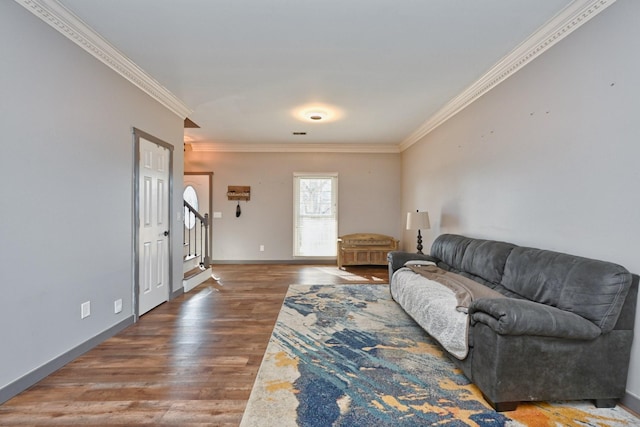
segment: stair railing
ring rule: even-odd
[[[188,247],[188,256],[193,256],[201,258],[199,264],[201,268],[208,268],[211,264],[211,260],[209,250],[209,218],[208,214],[201,214],[186,201],[183,201],[186,216],[192,214],[195,221],[194,226],[190,228],[186,226],[186,220],[185,223],[183,237],[183,244]],[[197,238],[199,233],[200,239]]]

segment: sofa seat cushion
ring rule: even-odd
[[[393,274],[390,286],[391,295],[398,304],[430,335],[435,339],[451,354],[457,358],[464,359],[468,353],[468,315],[456,308],[458,304],[455,294],[452,290],[413,272],[408,268],[402,267]]]
[[[413,272],[452,290],[457,300],[457,310],[467,313],[470,305],[476,300],[483,298],[504,298],[504,296],[489,287],[476,282],[466,277],[441,269],[435,265],[426,265],[422,264],[418,265],[413,265],[408,262],[406,266],[412,270]]]

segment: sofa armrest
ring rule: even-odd
[[[389,265],[389,270],[391,274],[400,268],[403,267],[406,262],[412,260],[424,260],[428,261],[437,262],[437,259],[429,255],[400,251],[391,251],[387,254],[387,258]],[[391,280],[391,275],[388,279]]]
[[[489,326],[492,330],[501,335],[527,335],[553,337],[571,339],[593,339],[601,335],[601,329],[589,320],[575,314],[548,305],[530,301],[510,298],[502,298],[492,299],[486,298],[476,300],[470,305],[469,312],[471,324],[480,322]]]

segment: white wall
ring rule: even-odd
[[[523,245],[555,250],[619,263],[636,273],[640,273],[638,246],[640,239],[640,168],[640,127],[637,122],[640,109],[640,58],[637,54],[640,43],[640,1],[620,0],[587,24],[403,153],[402,204],[406,210],[418,206],[429,211],[433,228],[424,233],[427,248],[440,233],[459,233],[475,237],[504,240]],[[640,397],[640,314],[638,316],[627,390],[636,397]]]
[[[340,235],[359,232],[371,232],[385,234],[399,238],[400,210],[400,154],[286,153],[238,153],[198,152],[192,151],[185,154],[185,170],[192,172],[213,172],[213,211],[222,212],[222,219],[213,219],[213,261],[285,261],[293,259],[293,172],[339,172],[339,206],[338,231]],[[226,194],[228,185],[251,185],[251,201],[241,202],[242,216],[235,218],[236,201],[228,201]],[[265,246],[265,252],[258,251],[260,244]]]
[[[132,316],[133,128],[136,127],[175,145],[176,207],[180,207],[183,165],[182,120],[13,1],[0,1],[0,115],[0,193],[1,207],[0,236],[0,279],[2,294],[0,301],[0,389]],[[91,300],[91,317],[80,320],[80,304]],[[178,255],[173,281],[181,287],[181,261]],[[122,314],[113,314],[113,301],[120,297],[124,303]],[[181,253],[181,239],[177,239],[174,251]]]

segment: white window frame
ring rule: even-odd
[[[293,256],[301,258],[335,258],[337,255],[338,221],[338,172],[320,173],[314,173],[294,172],[293,177]],[[300,203],[299,199],[300,193],[300,180],[307,178],[324,178],[331,179],[332,186],[331,201],[333,219],[334,223],[333,232],[326,239],[326,254],[320,255],[306,252],[299,246],[301,226],[300,225],[301,216],[299,211]]]

